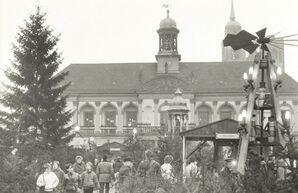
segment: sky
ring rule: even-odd
[[[22,0],[0,0],[0,68],[4,69],[11,65],[10,61],[13,57],[11,48],[20,27],[24,26],[24,20],[28,18],[30,13],[34,13],[38,4],[43,11],[47,12],[46,23],[54,30],[54,34],[61,34],[58,48],[64,59],[59,71],[72,63],[100,63],[155,62],[155,56],[158,50],[158,36],[157,31],[160,21],[166,17],[166,10],[162,6],[168,0]],[[196,62],[221,61],[221,43],[224,38],[224,27],[229,20],[231,7],[231,0],[169,0],[170,10],[170,17],[176,20],[180,32],[178,36],[178,50],[181,55],[181,62]],[[267,26],[267,34],[272,34],[280,32],[279,36],[298,33],[298,0],[234,0],[236,19],[246,31],[253,33]],[[298,47],[285,46],[285,72],[298,81]],[[4,73],[0,73],[2,81]]]

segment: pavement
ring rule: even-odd
[[[113,187],[115,186],[111,187],[109,193],[115,193],[115,188]],[[99,191],[93,191],[93,193],[99,193]]]

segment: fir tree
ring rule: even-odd
[[[69,85],[62,82],[67,74],[66,72],[56,74],[59,66],[62,62],[61,54],[57,49],[58,36],[53,35],[53,31],[45,23],[45,15],[38,6],[36,13],[30,15],[29,20],[25,21],[25,27],[21,28],[17,36],[17,43],[13,45],[13,50],[14,58],[12,61],[12,67],[7,69],[5,73],[10,82],[9,84],[4,84],[4,91],[0,100],[5,110],[0,111],[0,124],[2,127],[2,133],[5,130],[15,134],[15,147],[24,155],[29,156],[42,150],[50,152],[59,146],[63,146],[70,142],[74,136],[70,134],[71,127],[67,125],[72,115],[70,111],[66,111],[66,96],[62,94]],[[35,151],[36,147],[39,151]]]

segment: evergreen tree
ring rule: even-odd
[[[65,72],[54,75],[62,61],[61,55],[57,49],[58,36],[53,35],[53,31],[45,23],[45,14],[37,7],[36,13],[30,15],[29,20],[25,21],[25,27],[21,28],[17,36],[17,44],[13,44],[13,50],[14,58],[12,61],[12,67],[7,69],[5,73],[10,82],[9,84],[4,84],[4,90],[0,102],[4,108],[0,113],[0,124],[2,128],[1,132],[8,131],[14,135],[15,139],[14,147],[18,148],[18,152],[23,156],[34,158],[37,153],[43,152],[52,152],[55,148],[65,145],[71,141],[73,137],[70,133],[71,127],[67,125],[72,115],[70,111],[66,111],[66,96],[62,94],[69,85],[62,83],[67,73]],[[1,143],[6,140],[0,140]]]

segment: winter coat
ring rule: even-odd
[[[150,189],[154,189],[155,190],[159,185],[161,177],[161,173],[160,164],[154,160],[144,160],[139,164],[138,168],[138,172],[141,178],[142,178],[142,182],[144,186]]]
[[[197,177],[198,169],[197,165],[193,162],[193,163],[188,164],[185,169],[185,175],[186,179],[191,179]]]
[[[161,167],[161,173],[162,177],[166,180],[168,180],[172,181],[174,178],[173,170],[172,165],[168,163],[164,163]]]
[[[96,173],[92,171],[88,172],[90,171],[86,171],[81,174],[81,186],[79,187],[88,188],[92,188],[90,187],[97,189],[99,188],[98,179]]]
[[[44,190],[47,192],[53,191],[54,187],[55,189],[59,183],[59,180],[55,173],[51,172],[44,172],[43,174],[39,175],[39,176],[36,183],[38,187],[44,186]]]
[[[71,191],[76,191],[79,187],[81,179],[80,178],[79,174],[74,172],[75,173],[68,173],[64,175],[64,181],[63,185],[65,190],[68,191],[73,190]]]
[[[110,162],[106,162],[104,161],[99,163],[96,170],[96,174],[98,175],[98,179],[100,183],[102,182],[107,183],[111,182],[112,179],[114,179],[114,173],[112,165]]]
[[[134,183],[133,185],[134,180],[132,174],[131,168],[128,167],[124,165],[120,168],[118,176],[119,180],[120,192],[123,193],[130,193],[133,188]]]
[[[79,173],[77,174],[82,174],[86,169],[86,164],[83,162],[80,163],[80,164],[76,162],[73,166],[74,170],[74,172]]]
[[[64,181],[64,177],[65,173],[64,174],[63,170],[59,167],[56,169],[51,170],[55,173],[59,180],[59,182],[58,186],[61,187]]]
[[[113,168],[115,173],[119,172],[120,168],[124,165],[123,164],[121,161],[117,161],[113,164]]]

